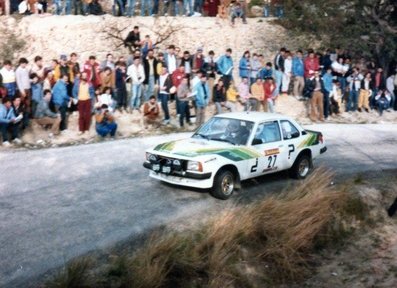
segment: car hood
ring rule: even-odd
[[[234,161],[246,160],[247,159],[259,157],[261,156],[257,151],[249,147],[245,146],[236,146],[229,143],[211,140],[189,138],[186,139],[168,142],[157,145],[152,151],[154,152],[158,152],[162,154],[173,155],[174,157],[178,156],[182,156],[184,158],[191,158],[195,157],[206,158],[212,155],[219,155]]]

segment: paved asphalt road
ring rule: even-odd
[[[0,287],[27,287],[29,279],[41,275],[50,269],[62,266],[66,262],[76,256],[81,255],[93,250],[105,248],[154,227],[187,217],[203,215],[207,209],[226,206],[229,201],[216,200],[206,193],[191,191],[149,180],[148,173],[141,165],[144,158],[144,150],[148,147],[166,140],[185,138],[189,134],[175,134],[165,136],[115,141],[89,145],[31,151],[1,152],[0,158]],[[339,175],[367,171],[397,168],[397,125],[326,125],[310,126],[309,128],[323,132],[329,149],[315,161],[315,165],[329,167]],[[281,190],[286,184],[286,176],[279,172],[278,176],[243,183],[243,190],[233,197],[249,199],[255,194]]]

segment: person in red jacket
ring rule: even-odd
[[[308,55],[304,61],[304,75],[305,79],[310,78],[310,75],[313,75],[314,71],[318,71],[320,67],[319,60],[316,56],[312,48],[308,50]]]
[[[89,60],[87,60],[83,67],[83,72],[87,73],[87,79],[89,84],[90,84],[96,89],[101,85],[100,68],[99,64],[96,61],[96,57],[94,56],[89,56]]]
[[[267,107],[269,112],[274,113],[274,102],[277,96],[274,96],[274,92],[276,88],[276,86],[272,77],[267,77],[264,83],[264,87],[265,101],[267,101]]]
[[[178,88],[186,74],[184,65],[180,65],[172,74],[171,79],[172,77],[172,83],[175,88]]]

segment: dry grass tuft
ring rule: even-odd
[[[260,287],[303,280],[311,268],[312,255],[319,249],[345,238],[350,229],[349,222],[359,206],[348,192],[348,187],[341,187],[337,190],[334,186],[330,186],[332,173],[319,169],[306,180],[301,182],[290,191],[268,197],[257,203],[245,206],[234,206],[224,210],[197,230],[177,234],[167,233],[151,237],[145,246],[131,256],[124,256],[121,261],[112,265],[112,280],[107,282],[106,287],[253,287]]]

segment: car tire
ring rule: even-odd
[[[294,164],[291,168],[290,171],[290,175],[292,178],[299,179],[303,179],[307,177],[307,175],[311,172],[312,168],[312,160],[310,156],[306,154],[301,154],[296,160]]]
[[[236,175],[234,175],[234,173],[229,170],[221,170],[216,174],[211,192],[212,196],[219,199],[225,200],[231,197],[236,187]]]

